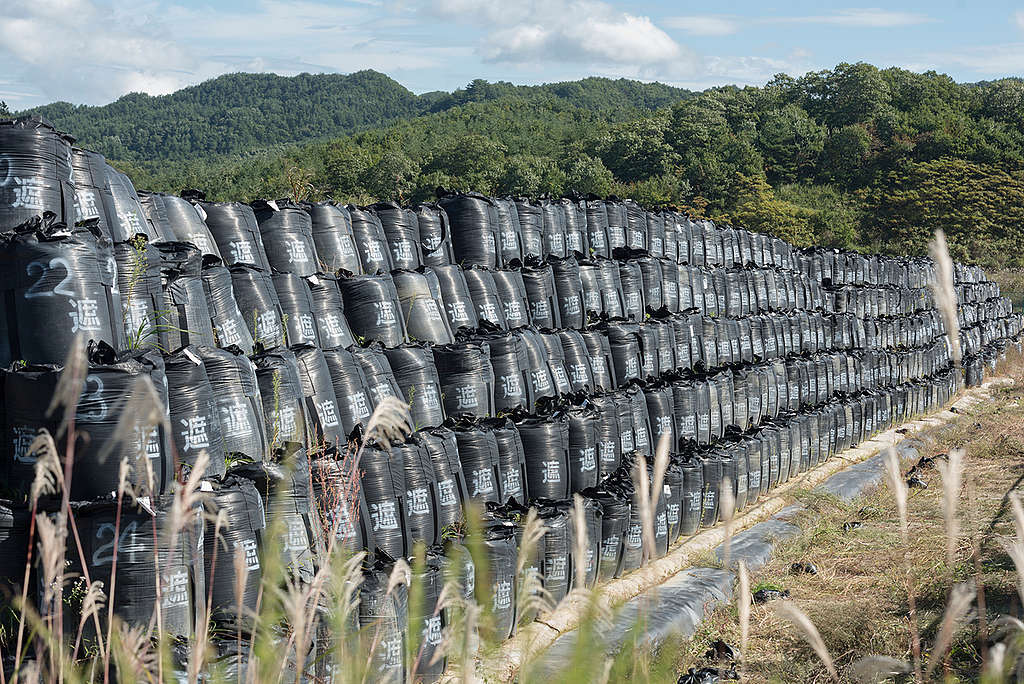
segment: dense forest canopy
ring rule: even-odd
[[[232,73],[161,97],[132,92],[105,106],[75,106],[62,101],[31,110],[76,136],[82,143],[107,156],[128,161],[154,161],[203,159],[277,145],[303,143],[328,139],[474,102],[543,93],[616,118],[653,111],[693,95],[688,91],[656,83],[648,84],[626,80],[593,79],[540,86],[522,86],[478,80],[453,93],[433,92],[417,96],[384,74],[369,70],[348,74],[303,74],[289,78],[267,73]]]
[[[438,187],[502,194],[588,193],[628,195],[650,205],[673,205],[701,215],[780,235],[800,245],[820,245],[921,254],[933,229],[945,228],[955,257],[992,266],[1024,266],[1024,83],[1017,79],[961,85],[943,74],[843,63],[832,69],[795,77],[779,74],[762,87],[720,87],[697,94],[657,84],[599,78],[537,87],[476,81],[453,93],[413,94],[375,71],[342,76],[231,75],[160,98],[132,94],[104,108],[76,107],[60,103],[37,110],[109,157],[144,188],[174,191],[197,186],[216,199],[297,196],[364,203],[376,198],[413,202],[433,198]]]

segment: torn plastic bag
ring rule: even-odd
[[[210,458],[203,477],[213,478],[222,476],[226,472],[224,445],[219,414],[210,380],[200,353],[193,346],[186,346],[175,352],[164,356],[164,369],[168,392],[170,424],[178,459],[186,471],[195,465],[200,454],[204,453]],[[182,472],[187,479],[188,472]]]
[[[362,490],[370,516],[370,526],[376,548],[384,552],[391,558],[402,558],[411,551],[411,539],[406,514],[405,496],[406,492],[404,457],[397,449],[386,450],[376,447],[367,449],[365,446],[360,462]]]
[[[464,266],[478,265],[493,268],[499,263],[497,212],[491,199],[476,193],[448,195],[441,197],[438,203],[448,215],[455,261]]]
[[[311,290],[306,280],[299,276],[291,273],[274,273],[271,278],[283,312],[288,346],[307,345],[320,346],[318,328],[313,311]]]
[[[514,333],[496,333],[485,338],[489,350],[490,360],[494,375],[494,389],[495,409],[497,413],[510,413],[520,410],[527,412],[532,408],[532,390],[530,372],[530,359],[526,344],[522,337]]]
[[[500,254],[500,265],[507,267],[511,265],[521,265],[523,260],[522,239],[522,231],[519,220],[518,212],[514,202],[510,199],[493,199],[497,214],[497,232]]]
[[[373,407],[375,408],[387,397],[394,397],[400,400],[404,398],[403,392],[398,384],[385,353],[384,347],[379,344],[373,344],[368,347],[352,347],[352,355],[360,365]]]
[[[252,461],[259,461],[269,454],[260,392],[253,364],[240,349],[227,350],[210,347],[196,347],[195,351],[203,361],[213,394],[218,414],[225,453],[242,457]]]
[[[429,547],[438,542],[439,534],[436,521],[436,501],[437,484],[434,478],[434,467],[426,447],[416,439],[411,439],[404,444],[391,446],[391,452],[404,467],[404,490],[408,540],[410,551],[418,541]]]
[[[465,480],[467,498],[479,503],[498,502],[500,494],[497,477],[499,457],[497,439],[492,429],[479,425],[468,425],[454,429],[458,447],[457,452]]]
[[[528,260],[539,260],[544,258],[543,219],[541,207],[527,198],[518,198],[514,201],[519,221],[522,240],[522,255],[524,262]]]
[[[157,312],[162,306],[163,297],[160,272],[160,252],[144,238],[140,237],[134,242],[120,243],[113,246],[126,340],[129,348],[155,348],[160,340],[157,330]]]
[[[4,183],[0,188],[0,226],[11,228],[46,212],[53,212],[58,222],[74,225],[76,218],[75,204],[76,200],[73,172],[72,138],[57,131],[49,121],[37,116],[0,121],[0,147],[3,151],[2,164]]]
[[[580,336],[586,346],[595,389],[606,392],[614,390],[616,386],[615,379],[615,368],[612,360],[610,343],[607,335],[598,330],[582,331]]]
[[[551,260],[553,279],[559,313],[559,327],[566,328],[582,329],[586,322],[586,314],[583,304],[583,289],[578,265],[574,257],[560,260]]]
[[[599,472],[598,463],[598,431],[599,425],[598,414],[593,410],[575,408],[567,411],[569,447],[569,468],[570,488],[572,492],[580,492],[597,485]]]
[[[126,499],[120,505],[114,500],[70,503],[75,520],[76,537],[81,543],[81,557],[73,544],[68,546],[66,571],[79,578],[86,572],[92,581],[116,587],[114,595],[98,614],[101,629],[107,625],[107,608],[128,627],[147,630],[159,614],[162,631],[172,638],[189,638],[194,634],[193,626],[202,613],[206,598],[202,523],[199,508],[184,511],[183,528],[175,532],[173,545],[169,528],[173,497],[164,495],[151,499],[146,508]],[[66,622],[78,623],[80,617],[73,601],[64,606]],[[95,639],[92,620],[85,623],[83,638]],[[84,590],[84,583],[80,578],[67,591]],[[83,557],[88,560],[86,569],[80,564]]]
[[[347,348],[356,343],[344,311],[344,304],[338,284],[338,280],[335,276],[321,274],[307,279],[310,289],[313,315],[317,325],[320,342],[322,349]]]
[[[469,293],[474,305],[478,319],[481,323],[486,322],[500,329],[507,329],[504,311],[491,270],[480,267],[467,267],[463,271]]]
[[[570,491],[569,454],[569,426],[566,416],[556,416],[547,419],[529,418],[517,423],[526,456],[527,486],[531,499],[539,499],[562,500],[568,498]]]
[[[511,499],[522,506],[528,502],[525,449],[517,428],[511,420],[507,419],[494,425],[493,431],[497,445],[497,462],[499,501],[506,504]]]
[[[256,354],[252,357],[262,400],[264,419],[271,451],[284,447],[287,442],[299,443],[309,447],[308,438],[306,408],[302,383],[299,376],[295,355],[287,349],[279,348]]]
[[[562,327],[560,319],[560,310],[558,304],[553,273],[550,263],[535,267],[524,267],[521,272],[525,286],[530,307],[530,318],[534,325],[539,328],[553,329]]]
[[[595,389],[595,382],[588,347],[580,332],[573,330],[561,330],[557,334],[562,346],[564,361],[564,365],[573,392],[580,392],[588,394],[593,393]]]
[[[226,516],[227,524],[218,526],[212,518],[207,520],[203,538],[204,546],[203,557],[206,569],[206,584],[210,599],[210,610],[214,619],[229,624],[251,625],[258,605],[262,576],[261,548],[266,525],[266,518],[262,500],[253,483],[245,478],[229,475],[214,491],[209,500],[210,510],[218,520],[221,515]],[[239,569],[244,569],[245,577],[237,577]],[[240,602],[236,591],[238,586],[242,587]],[[241,564],[234,559],[241,556]]]
[[[137,489],[148,489],[146,460],[152,470],[154,494],[168,491],[173,482],[174,466],[171,438],[162,424],[150,425],[145,417],[130,411],[140,380],[148,376],[160,402],[159,411],[167,404],[167,390],[164,380],[164,366],[160,353],[149,351],[131,357],[117,357],[108,346],[93,347],[83,370],[84,384],[73,413],[77,435],[74,466],[69,484],[72,499],[84,500],[109,495],[117,490],[120,482],[120,463],[125,459],[131,467],[128,484]],[[29,449],[40,429],[45,429],[54,436],[58,453],[66,453],[68,436],[60,434],[61,410],[48,415],[47,410],[59,386],[63,369],[56,365],[17,365],[1,371],[4,421],[0,471],[9,490],[27,495],[34,483],[37,455]],[[115,441],[122,419],[129,437]]]
[[[13,361],[23,360],[32,363],[63,363],[76,335],[81,335],[88,341],[105,342],[116,349],[125,349],[126,341],[117,282],[117,266],[110,243],[86,228],[69,229],[48,214],[2,235],[0,263],[5,275],[2,284],[6,333],[0,336],[0,364],[7,366]],[[196,281],[202,300],[202,290],[197,277]]]
[[[338,402],[343,434],[349,437],[358,424],[365,427],[374,408],[374,404],[370,397],[366,379],[359,363],[348,349],[339,348],[324,351],[324,355]]]
[[[284,344],[284,335],[283,312],[270,274],[244,265],[235,265],[230,268],[232,287],[237,305],[254,341],[269,349]]]
[[[466,485],[459,457],[457,438],[451,430],[440,428],[416,434],[426,449],[434,469],[434,479],[437,484],[436,516],[437,526],[441,540],[450,535],[454,528],[463,518],[462,510],[463,501],[467,498]]]
[[[309,345],[300,345],[292,348],[305,402],[310,450],[315,454],[321,451],[323,445],[340,445],[348,441],[343,433],[340,414],[331,376],[322,351],[317,347]]]
[[[231,473],[252,481],[262,500],[267,520],[267,527],[261,551],[264,558],[269,553],[279,553],[282,568],[292,577],[307,584],[312,582],[318,567],[318,559],[323,552],[322,528],[312,501],[310,465],[305,451],[293,444],[293,449],[279,454],[276,462],[245,463],[232,468]],[[269,536],[276,531],[276,538]]]
[[[495,415],[494,385],[495,381],[494,373],[490,361],[490,351],[486,342],[464,342],[450,345],[435,346],[433,350],[435,363],[441,383],[442,399],[446,415],[453,417],[466,416],[481,418]]]

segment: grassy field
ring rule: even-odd
[[[1024,359],[1014,353],[998,372],[1012,381],[993,392],[993,400],[962,414],[938,439],[930,440],[923,456],[936,458],[916,471],[927,486],[908,488],[908,544],[904,544],[897,504],[890,487],[882,486],[851,503],[805,491],[796,497],[807,507],[798,521],[804,533],[782,545],[772,561],[750,577],[751,592],[764,587],[790,591],[790,602],[810,617],[834,661],[840,681],[881,681],[877,670],[912,668],[915,661],[921,663],[922,679],[940,681],[1008,681],[999,676],[984,676],[1003,650],[990,648],[1002,616],[1022,617],[1016,568],[1003,543],[1014,535],[1014,519],[1009,494],[1022,486],[1024,473]],[[777,601],[750,607],[748,646],[739,671],[744,682],[819,682],[832,681],[832,676],[801,633],[777,611]],[[709,664],[705,655],[710,643],[720,638],[739,649],[741,637],[736,603],[715,611],[692,639],[664,650],[679,672]],[[962,483],[956,496],[958,533],[947,538],[942,477],[936,466],[946,462],[944,456],[957,447],[964,448]],[[949,651],[934,652],[953,585],[972,581],[977,590],[969,591],[970,607],[953,630]],[[814,563],[818,574],[794,574],[790,568],[795,562]],[[1006,670],[1012,666],[1012,647],[1004,658]],[[934,658],[931,677],[923,675]],[[947,541],[951,541],[952,564],[947,553]],[[921,647],[914,647],[915,626]]]

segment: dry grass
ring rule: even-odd
[[[1014,565],[999,539],[1016,534],[1009,495],[1024,484],[1024,360],[1011,354],[998,374],[1013,378],[1014,382],[993,392],[993,399],[963,414],[924,449],[923,456],[935,457],[963,447],[963,486],[959,487],[957,536],[949,541],[946,534],[950,511],[944,500],[940,469],[933,467],[919,471],[929,488],[909,490],[907,544],[903,545],[898,507],[888,487],[883,486],[851,504],[806,492],[797,497],[807,507],[796,520],[804,533],[782,545],[768,565],[750,575],[752,587],[770,585],[791,591],[792,603],[808,616],[820,633],[843,681],[857,681],[855,663],[868,656],[881,656],[875,664],[911,663],[913,658],[907,587],[913,588],[924,663],[931,662],[953,585],[980,579],[982,589],[969,609],[963,609],[963,588],[955,608],[968,611],[964,619],[951,626],[949,654],[940,658],[929,681],[976,681],[981,675],[985,642],[983,629],[1001,616],[1022,616]],[[796,629],[769,604],[752,606],[744,666],[745,682],[830,682],[830,672]],[[736,605],[714,611],[695,636],[675,649],[677,671],[704,664],[703,653],[716,638],[738,645],[742,640]],[[791,563],[809,560],[817,565],[818,575],[790,574]],[[986,620],[978,621],[978,597],[984,601]],[[860,521],[860,528],[843,532],[843,522]]]

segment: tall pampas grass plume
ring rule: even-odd
[[[960,624],[971,605],[976,594],[976,590],[972,582],[964,582],[954,586],[950,594],[946,610],[943,616],[939,633],[931,650],[931,655],[925,673],[925,681],[930,680],[933,673],[941,663],[952,642],[956,627]]]
[[[751,597],[749,577],[745,562],[741,559],[738,563],[739,586],[738,609],[738,614],[740,625],[740,638],[741,662],[745,660],[745,656],[749,637],[749,632],[751,605]]]
[[[947,565],[951,573],[955,563],[955,553],[959,538],[960,528],[957,513],[957,508],[962,482],[963,462],[965,451],[960,448],[950,450],[947,463],[938,462],[938,468],[942,476],[943,490],[943,513],[946,530],[946,549]]]
[[[832,680],[838,682],[839,678],[831,656],[819,632],[809,617],[791,602],[786,600],[776,603],[775,612],[781,617],[786,619],[801,631],[805,639],[821,660],[831,676]]]
[[[929,255],[934,262],[935,270],[935,279],[930,283],[936,306],[943,318],[953,360],[956,366],[960,367],[962,356],[957,312],[958,301],[954,284],[954,269],[944,232],[940,229],[935,232],[934,238],[929,244]]]

